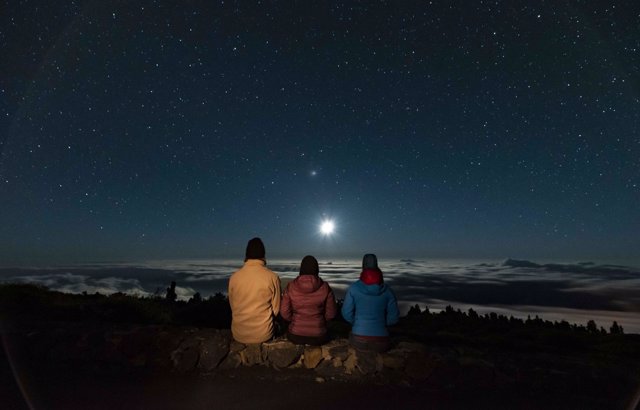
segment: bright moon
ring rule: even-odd
[[[321,233],[325,235],[330,235],[334,230],[334,226],[335,228],[333,221],[328,220],[326,221],[325,221],[321,224],[320,229]]]

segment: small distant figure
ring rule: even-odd
[[[244,266],[230,277],[228,288],[228,297],[232,312],[232,321],[231,328],[233,337],[236,341],[247,344],[261,343],[272,339],[274,335],[274,319],[280,310],[280,281],[279,276],[266,267],[266,254],[264,245],[261,239],[256,237],[249,241],[246,249]]]
[[[390,337],[386,327],[397,323],[399,316],[399,312],[395,295],[387,285],[383,283],[382,271],[378,268],[377,257],[373,254],[367,254],[363,256],[362,271],[359,279],[348,288],[341,312],[346,321],[352,324],[352,330],[350,336],[350,342],[356,349],[383,352],[390,348]]]
[[[327,322],[335,317],[337,311],[337,307],[334,294],[330,286],[319,277],[319,266],[315,257],[307,255],[302,260],[298,277],[288,284],[284,291],[280,311],[282,318],[289,322],[287,338],[296,344],[321,345],[328,341]]]
[[[170,302],[175,302],[177,298],[177,295],[175,290],[176,288],[176,282],[172,280],[170,287],[166,289],[166,300]]]

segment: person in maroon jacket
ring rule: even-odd
[[[326,323],[335,317],[337,310],[335,298],[332,290],[329,285],[320,278],[318,262],[313,256],[307,255],[302,259],[299,276],[287,285],[282,298],[280,309],[280,313],[283,319],[290,322],[288,329],[287,338],[295,344],[321,345],[328,340],[327,328]]]

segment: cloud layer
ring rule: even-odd
[[[386,283],[392,287],[404,309],[416,303],[437,311],[448,304],[467,310],[470,306],[481,312],[491,311],[521,317],[537,315],[550,320],[564,319],[581,323],[593,318],[600,325],[607,327],[616,319],[629,332],[640,332],[640,270],[620,265],[597,265],[592,263],[562,264],[541,264],[530,261],[509,259],[503,262],[478,263],[459,261],[439,261],[416,259],[380,260]],[[163,295],[170,282],[176,280],[178,297],[185,300],[198,291],[204,298],[217,292],[225,292],[229,276],[241,266],[241,262],[217,260],[189,260],[185,261],[157,261],[134,264],[105,264],[62,266],[43,268],[0,268],[0,282],[24,282],[41,284],[53,289],[72,293],[107,293],[121,292],[143,296]],[[345,260],[329,262],[320,261],[321,276],[333,286],[336,296],[341,298],[349,285],[359,277],[360,260]],[[298,275],[299,262],[289,259],[269,262],[269,267],[277,273],[285,284]]]

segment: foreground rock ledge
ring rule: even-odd
[[[233,340],[229,330],[182,328],[166,326],[89,327],[78,324],[65,324],[41,329],[15,329],[7,334],[13,353],[34,363],[55,364],[72,364],[113,367],[161,369],[183,373],[191,372],[208,373],[221,369],[233,369],[242,366],[267,366],[277,370],[292,368],[308,369],[323,378],[376,376],[388,374],[402,375],[404,380],[424,380],[446,361],[444,357],[428,351],[423,344],[407,341],[396,341],[391,350],[383,354],[357,351],[343,338],[333,340],[322,346],[306,346],[296,345],[284,339],[280,339],[260,344],[242,344]],[[484,368],[483,375],[493,377],[493,367],[489,364],[476,365],[474,367]]]

